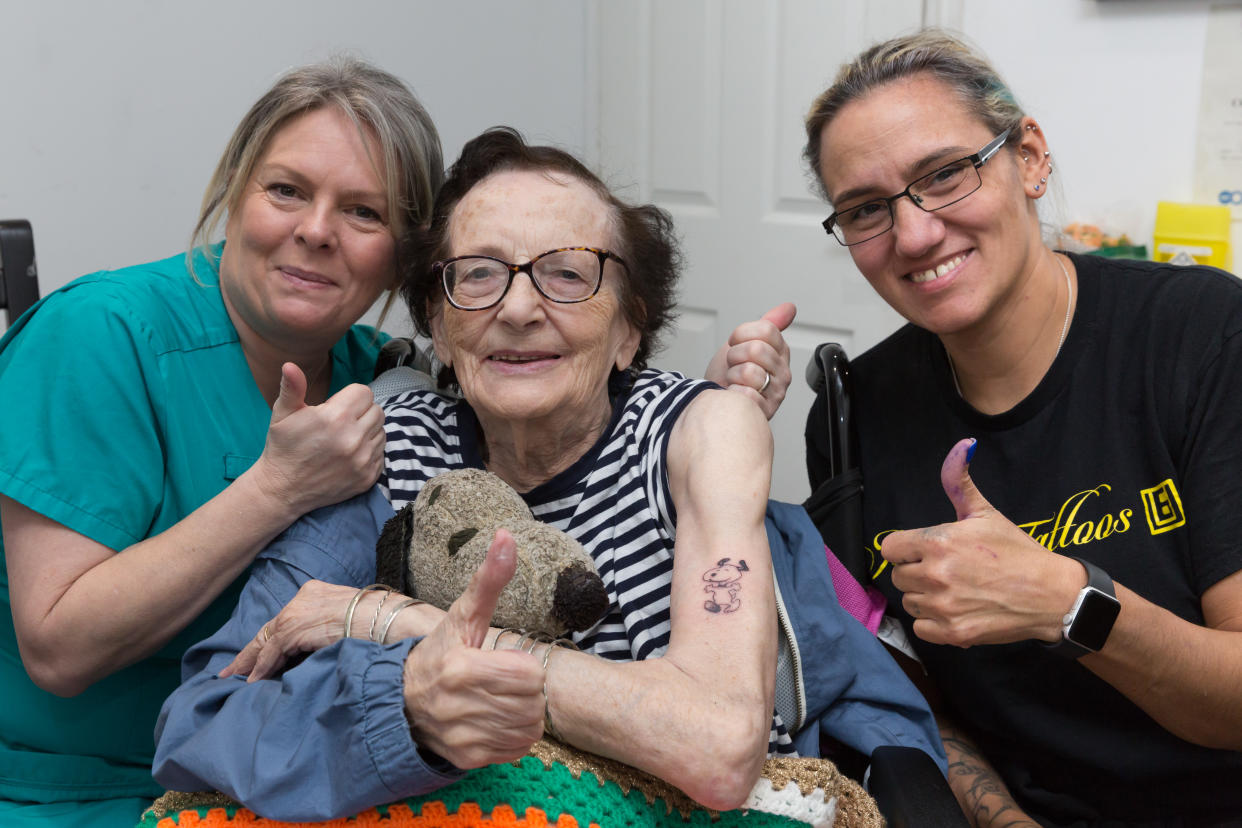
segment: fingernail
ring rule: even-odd
[[[977,448],[977,439],[972,438],[971,444],[967,450],[966,455],[966,463],[969,464],[972,460]]]

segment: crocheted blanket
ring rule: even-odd
[[[840,828],[881,828],[885,824],[870,796],[827,760],[800,758],[768,759],[760,780],[741,809],[721,813],[702,808],[671,785],[626,765],[573,749],[545,739],[535,744],[528,756],[511,764],[493,765],[470,772],[458,782],[433,793],[374,808],[355,816],[313,824],[345,828],[626,828]],[[138,828],[288,828],[312,824],[280,822],[260,817],[221,794],[167,792],[144,815]]]

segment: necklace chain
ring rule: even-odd
[[[1056,351],[1058,357],[1065,341],[1070,323],[1073,304],[1073,289],[1072,282],[1067,269],[1061,258],[1054,253],[1054,257],[1061,269],[1065,279],[1067,290],[1067,304],[1065,316]]]
[[[1073,285],[1067,269],[1061,258],[1054,253],[1054,259],[1060,267],[1064,276],[1067,289],[1067,304],[1065,316],[1054,359],[1058,356],[1066,339],[1071,319],[1073,303]],[[948,360],[952,379],[958,396],[964,398],[960,385],[953,360],[946,348],[945,352]]]

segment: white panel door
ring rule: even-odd
[[[821,230],[828,209],[814,193],[801,154],[804,143],[803,117],[813,97],[828,85],[841,63],[871,43],[918,27],[923,13],[923,0],[638,0],[599,3],[595,20],[599,60],[599,167],[612,184],[636,183],[636,190],[620,191],[631,199],[656,203],[674,215],[686,256],[676,331],[653,364],[700,377],[712,353],[734,327],[783,301],[795,301],[800,313],[786,337],[791,347],[795,385],[772,424],[777,447],[772,497],[798,503],[808,495],[802,428],[813,397],[801,377],[815,345],[838,340],[852,357],[879,341],[902,321],[875,294],[853,266],[848,253]]]

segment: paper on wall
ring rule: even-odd
[[[1196,202],[1206,204],[1223,204],[1231,207],[1234,222],[1242,220],[1242,47],[1242,4],[1210,6],[1204,54],[1204,63],[1197,142],[1194,192]]]

